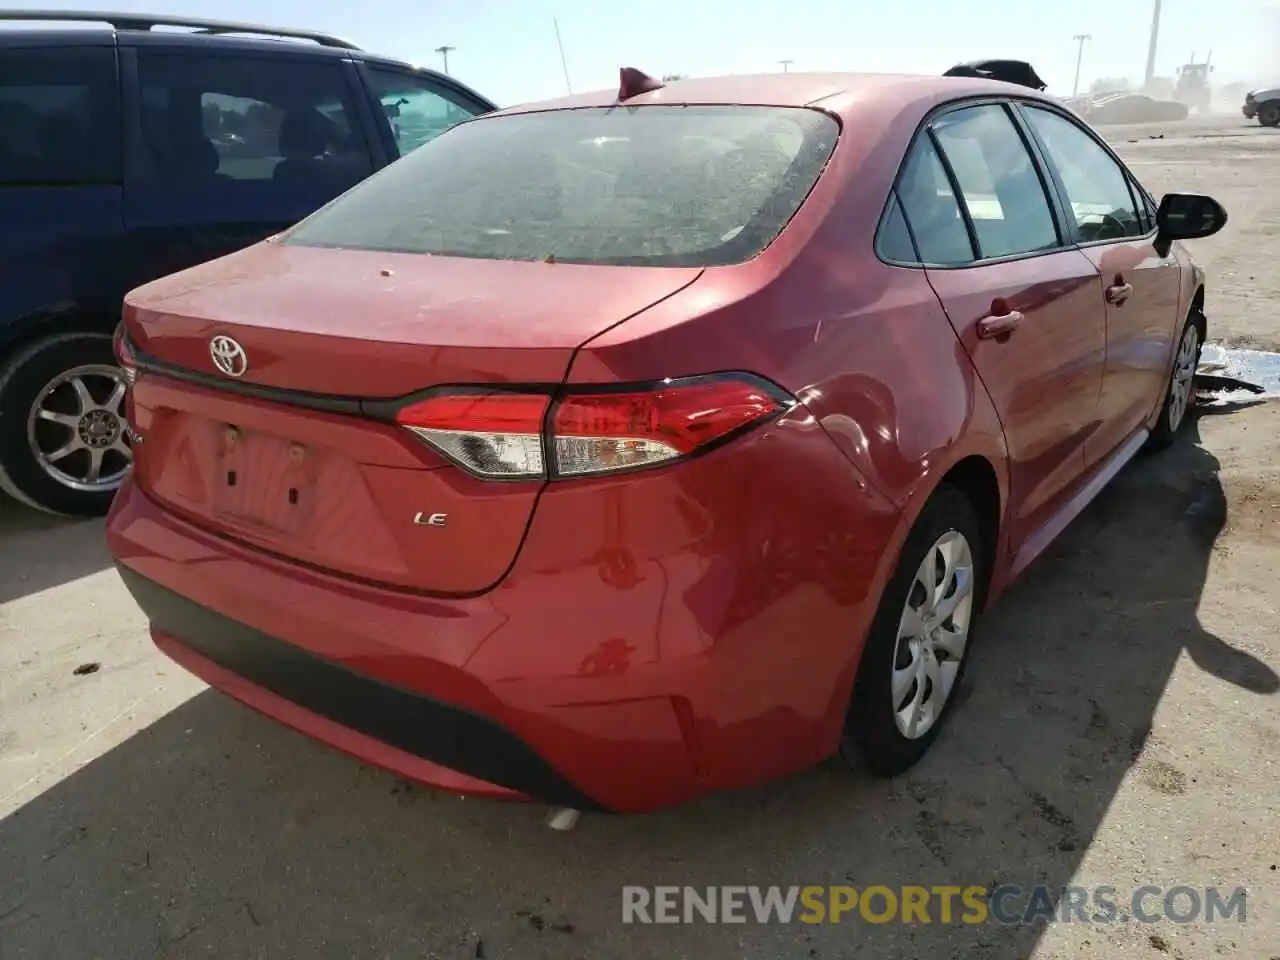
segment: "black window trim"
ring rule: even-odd
[[[902,203],[896,185],[889,190],[889,199],[874,239],[874,244],[877,256],[884,262],[896,265],[919,265],[922,259],[919,252],[919,244],[914,230],[905,214],[905,207]],[[896,207],[901,218],[912,253],[915,259],[911,261],[901,261],[882,255],[881,246],[884,232],[892,217],[892,212]]]
[[[1157,231],[1156,218],[1158,207],[1158,203],[1150,193],[1138,180],[1136,176],[1126,167],[1125,172],[1130,184],[1130,188],[1136,198],[1141,199],[1141,212],[1149,233]]]
[[[879,260],[887,265],[911,269],[956,270],[1009,262],[1076,249],[1154,239],[1157,231],[1152,213],[1147,215],[1149,230],[1144,236],[1080,242],[1074,214],[1071,210],[1065,189],[1047,155],[1044,145],[1023,112],[1024,107],[1038,108],[1061,116],[1081,129],[1120,166],[1133,196],[1136,188],[1151,210],[1158,209],[1158,204],[1134,174],[1105,141],[1066,108],[1050,101],[1014,95],[999,96],[981,95],[951,100],[933,107],[918,124],[908,141],[879,217],[873,242],[873,251]],[[1022,136],[1046,193],[1059,232],[1060,246],[1005,257],[976,259],[965,264],[937,264],[918,259],[910,263],[883,255],[880,239],[906,169],[906,163],[920,138],[928,134],[944,166],[967,228],[972,229],[966,207],[961,201],[949,163],[932,133],[932,124],[945,114],[966,108],[988,104],[1003,105]],[[903,206],[903,217],[918,254],[919,246]],[[976,253],[978,249],[971,231],[970,242]]]
[[[1015,109],[1022,117],[1028,132],[1039,145],[1046,165],[1062,198],[1066,210],[1070,212],[1068,194],[1056,167],[1049,158],[1048,152],[1025,112],[1028,109],[1039,109],[1058,116],[1082,132],[1099,147],[1118,166],[1126,185],[1135,215],[1139,217],[1139,223],[1148,229],[1141,235],[1085,241],[1080,238],[1078,225],[1073,211],[1068,219],[1076,248],[1085,249],[1122,243],[1131,243],[1155,239],[1157,230],[1154,220],[1146,208],[1150,195],[1141,185],[1134,174],[1110,146],[1087,125],[1067,110],[1043,102],[1020,99]]]
[[[60,188],[66,189],[114,187],[121,188],[127,179],[129,155],[126,128],[130,115],[131,103],[121,53],[113,43],[86,42],[82,43],[46,43],[18,44],[4,48],[9,52],[19,54],[58,54],[69,53],[81,54],[91,51],[104,51],[109,54],[115,87],[116,123],[116,155],[114,173],[112,177],[69,180],[0,182],[0,189]]]
[[[923,135],[929,142],[943,170],[969,240],[971,259],[970,264],[982,261],[981,249],[976,228],[964,197],[962,189],[949,157],[945,153],[932,122]],[[910,224],[910,218],[904,205],[903,210],[904,219]]]
[[[368,148],[373,159],[373,172],[377,172],[398,158],[398,153],[388,139],[386,119],[381,116],[380,105],[363,67],[363,62],[355,59],[345,59],[342,65],[349,84],[354,92],[356,119],[361,128]]]

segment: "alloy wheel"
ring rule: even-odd
[[[47,384],[33,403],[28,417],[27,436],[32,453],[43,471],[54,480],[72,490],[89,493],[107,492],[118,487],[132,462],[124,411],[127,386],[121,371],[111,366],[94,364],[75,367],[62,373]]]

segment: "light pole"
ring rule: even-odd
[[[1078,43],[1078,50],[1075,77],[1073,88],[1073,97],[1078,95],[1082,60],[1083,54],[1083,49],[1085,42],[1091,40],[1091,35],[1087,34],[1077,34],[1072,37]]]
[[[1154,0],[1152,19],[1149,41],[1148,54],[1144,78],[1144,87],[1150,87],[1154,75],[1158,44],[1161,10],[1161,0]]]
[[[443,45],[434,49],[438,53],[442,56],[443,62],[443,73],[449,74],[448,56],[450,52],[456,50],[456,46]]]
[[[782,59],[777,62],[782,66],[783,73],[789,72],[789,66],[795,61],[791,59]]]

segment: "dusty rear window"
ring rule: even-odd
[[[291,244],[481,258],[624,265],[707,266],[742,262],[758,254],[779,234],[810,192],[833,150],[840,129],[832,117],[811,109],[737,106],[650,106],[578,109],[481,118],[456,127],[386,168],[293,228],[284,241]]]

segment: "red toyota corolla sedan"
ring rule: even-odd
[[[1210,197],[1171,194],[1158,205],[1098,136],[1048,96],[990,80],[896,76],[783,74],[648,84],[511,109],[458,125],[281,235],[248,250],[141,287],[128,297],[116,351],[133,379],[129,404],[136,465],[113,505],[107,534],[121,573],[163,651],[217,688],[298,730],[412,779],[464,793],[530,799],[586,810],[645,811],[804,768],[837,753],[889,776],[917,762],[941,731],[982,608],[1030,563],[1141,447],[1168,445],[1185,416],[1205,325],[1203,276],[1176,241],[1215,233],[1226,214]]]

